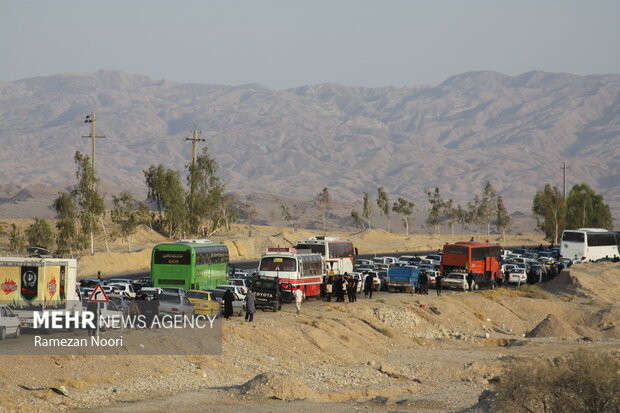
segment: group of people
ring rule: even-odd
[[[336,302],[345,302],[345,295],[347,296],[349,302],[356,302],[359,283],[363,281],[363,290],[366,298],[372,298],[372,293],[374,285],[374,274],[366,272],[363,273],[364,278],[362,279],[347,273],[340,275],[335,275],[333,269],[325,280],[324,288],[325,296],[325,300],[330,303],[333,297]]]

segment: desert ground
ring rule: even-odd
[[[289,411],[294,408],[304,411],[413,411],[420,412],[489,411],[487,400],[478,400],[485,390],[494,388],[509,362],[523,360],[546,360],[579,350],[616,351],[620,348],[620,306],[620,265],[609,263],[576,265],[550,282],[539,286],[466,293],[447,291],[439,298],[432,289],[429,295],[376,293],[371,300],[361,296],[356,303],[309,301],[303,304],[302,314],[296,317],[293,305],[286,305],[278,313],[258,311],[252,324],[238,317],[223,322],[223,350],[221,355],[147,356],[9,356],[2,356],[6,367],[0,370],[0,411],[60,411],[69,410],[107,412],[164,411]],[[138,253],[122,253],[123,244],[114,244],[115,251],[80,258],[79,271],[85,277],[99,270],[111,274],[147,269],[149,247],[162,240],[143,227],[132,242]],[[247,226],[236,226],[230,234],[213,239],[226,240],[234,260],[258,257],[267,245],[288,245],[316,232],[283,228],[256,227],[251,238],[247,236]],[[450,235],[437,239],[427,235],[397,235],[375,230],[356,234],[340,233],[335,235],[354,240],[361,252],[385,252],[435,249],[451,239]],[[539,236],[507,238],[506,245],[539,244]],[[64,394],[58,394],[49,388],[61,389]]]

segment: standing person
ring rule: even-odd
[[[353,300],[353,302],[357,302],[357,292],[359,280],[357,277],[351,277],[351,284],[350,288]]]
[[[333,280],[331,276],[329,277],[328,278],[327,283],[325,287],[326,293],[326,300],[327,302],[331,302],[333,287]]]
[[[468,288],[469,291],[472,291],[473,283],[473,275],[470,271],[467,275],[466,280],[467,280]]]
[[[368,273],[367,278],[366,276],[364,288],[365,296],[368,296],[368,298],[372,299],[372,295],[374,287],[374,274],[370,273]]]
[[[246,313],[245,320],[248,322],[253,322],[253,317],[256,310],[255,303],[255,298],[252,291],[248,289],[246,296],[245,301],[246,299]]]
[[[344,277],[346,285],[347,296],[349,302],[353,302],[353,293],[352,278],[354,278],[350,276],[345,271]]]
[[[90,336],[94,336],[96,331],[96,328],[99,323],[99,317],[97,317],[98,313],[97,310],[99,303],[97,302],[93,302],[89,301],[87,305],[87,311],[93,313],[94,317],[93,316],[95,328],[94,326],[94,329],[89,322],[87,325],[87,329],[89,337]]]
[[[441,294],[442,284],[441,284],[443,277],[442,273],[439,273],[436,278],[436,288],[437,296],[441,296]]]
[[[345,302],[345,295],[347,295],[347,273],[343,274],[345,275],[340,275],[341,282],[342,286],[340,293],[339,300],[341,302]]]
[[[234,296],[231,290],[227,289],[223,296],[224,304],[224,315],[225,319],[230,319],[230,318],[233,314],[233,304]]]
[[[420,294],[428,295],[428,276],[425,270],[420,273],[419,279],[420,287]]]
[[[509,286],[510,276],[510,271],[508,268],[504,274],[504,287],[508,287]]]
[[[342,289],[342,282],[340,277],[335,277],[334,275],[333,280],[333,294],[336,302],[339,302]]]
[[[298,316],[301,312],[301,305],[303,301],[303,294],[301,290],[299,285],[297,285],[295,290],[293,294],[294,296],[296,308],[296,313]]]

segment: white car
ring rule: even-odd
[[[399,257],[398,262],[399,265],[404,266],[409,265],[409,263],[414,257],[415,256],[406,255],[404,256]]]
[[[229,279],[229,281],[230,286],[231,285],[243,287],[244,293],[245,294],[247,294],[247,292],[250,286],[250,280],[245,278],[233,278]]]
[[[0,340],[4,340],[8,336],[12,336],[16,338],[20,336],[21,328],[20,321],[16,313],[13,313],[9,307],[5,305],[0,305]]]
[[[398,259],[394,257],[375,257],[373,260],[376,265],[395,265],[398,261]]]
[[[226,291],[224,290],[231,289],[241,300],[245,300],[246,294],[246,292],[245,287],[237,285],[218,285],[214,288],[216,289]]]
[[[124,295],[130,298],[135,298],[136,294],[131,283],[115,283],[113,284],[108,284],[108,287],[110,287],[114,290],[116,290],[116,294]]]
[[[442,279],[441,284],[442,288],[452,288],[461,289],[465,291],[468,291],[468,286],[465,273],[449,273],[448,276]]]
[[[515,267],[515,268],[509,270],[510,274],[509,275],[508,282],[511,284],[525,284],[527,281],[527,275],[525,269],[519,267]]]
[[[441,262],[441,255],[437,254],[431,254],[433,255],[428,255],[424,258],[427,260],[430,260],[432,264],[440,264]]]

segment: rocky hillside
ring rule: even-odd
[[[618,217],[620,197],[620,75],[579,76],[560,73],[531,72],[513,77],[494,72],[471,72],[452,77],[437,86],[369,88],[324,84],[277,91],[254,84],[238,86],[182,84],[112,71],[101,71],[91,74],[65,74],[0,83],[0,184],[27,187],[38,182],[60,189],[73,183],[75,167],[72,158],[76,149],[90,154],[90,141],[79,137],[91,133],[83,118],[93,110],[97,115],[97,134],[107,136],[97,142],[97,163],[102,182],[110,192],[126,189],[145,193],[142,170],[159,163],[181,170],[191,157],[190,131],[196,123],[217,161],[228,189],[241,194],[266,193],[310,199],[326,186],[330,186],[334,200],[359,201],[364,191],[375,193],[378,186],[384,186],[393,198],[404,195],[426,209],[424,191],[439,186],[444,195],[464,204],[489,178],[507,201],[509,210],[529,211],[534,193],[547,182],[562,186],[561,161],[569,163],[569,184],[586,182],[604,195]]]

